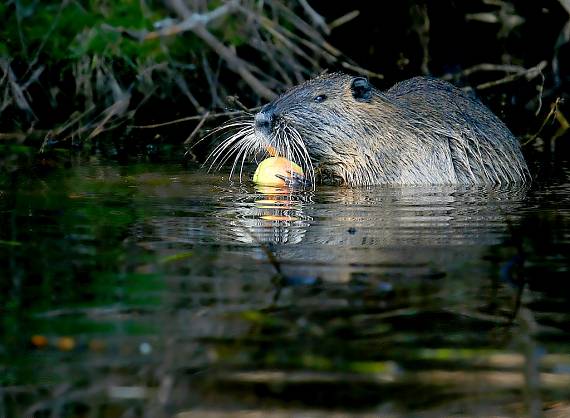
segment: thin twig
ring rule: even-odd
[[[522,144],[522,146],[525,146],[534,141],[542,132],[548,123],[555,117],[558,112],[558,107],[561,101],[561,97],[558,97],[555,102],[551,104],[551,108],[548,114],[541,125],[538,131]]]
[[[184,142],[183,144],[186,145],[191,142],[194,137],[199,131],[207,119],[211,111],[207,111],[203,116],[197,125],[188,137]]]
[[[225,60],[229,68],[241,76],[257,94],[266,99],[271,100],[278,96],[272,91],[263,85],[246,67],[241,59],[231,50],[223,44],[204,27],[196,27],[193,32],[197,35],[220,56]]]
[[[53,32],[57,26],[60,20],[63,9],[67,6],[69,2],[68,0],[65,0],[60,3],[56,16],[51,18],[51,25],[50,27],[43,37],[41,43],[39,47],[35,48],[35,53],[34,57],[30,62],[26,71],[23,76],[24,78],[28,74],[36,63],[40,55],[48,40],[51,40],[51,36]]]
[[[211,70],[210,65],[207,58],[205,54],[202,54],[202,70],[208,83],[211,99],[212,107],[219,107],[222,105],[222,101],[219,96],[217,92],[217,87],[218,83],[212,78],[213,71]]]
[[[155,39],[175,35],[182,32],[193,31],[197,28],[206,26],[212,21],[220,18],[234,11],[239,2],[235,0],[229,2],[207,13],[192,13],[183,2],[170,0],[167,4],[172,7],[176,13],[184,19],[183,21],[166,25],[158,31],[152,31],[150,32],[142,31],[138,33],[143,35],[143,40]]]
[[[203,115],[195,115],[174,120],[155,124],[145,125],[130,125],[129,128],[146,129],[152,129],[156,128],[184,122],[199,120],[203,119]],[[220,117],[228,117],[241,115],[248,112],[241,111],[234,111],[215,113],[210,113],[207,119],[212,119]],[[248,110],[252,112],[257,110],[261,107],[255,107]]]
[[[258,30],[255,37],[252,36],[249,42],[249,45],[265,56],[270,63],[276,62],[280,63],[283,59],[289,63],[286,66],[280,65],[274,65],[275,69],[285,83],[285,84],[290,86],[294,83],[285,70],[286,67],[295,68],[289,62],[290,54],[287,54],[288,50],[284,48],[278,48],[272,43],[268,42],[264,42]]]
[[[357,65],[346,62],[342,62],[341,64],[343,68],[353,71],[365,76],[370,77],[368,78],[384,79],[384,75],[382,74],[371,71]]]
[[[300,48],[291,41],[288,37],[299,37],[285,29],[266,17],[262,16],[257,16],[245,9],[242,10],[253,18],[258,19],[263,28],[269,32],[276,40],[282,42],[287,49],[292,51],[309,62],[313,67],[317,66],[317,61],[308,55]],[[307,46],[315,48],[315,44],[310,44]],[[317,46],[317,52],[321,52],[319,48]]]
[[[27,81],[23,83],[22,88],[22,90],[26,91],[28,87],[39,79],[39,77],[43,72],[45,68],[44,66],[40,66],[31,74]]]
[[[549,64],[545,61],[541,61],[539,64],[524,71],[520,73],[509,75],[501,79],[483,83],[478,85],[473,88],[477,90],[482,90],[494,87],[500,85],[509,83],[515,81],[520,78],[525,77],[528,81],[540,75],[545,68]]]
[[[240,75],[250,86],[257,94],[267,99],[272,99],[276,97],[276,94],[266,87],[247,69],[243,61],[237,56],[235,52],[228,48],[206,29],[206,25],[211,21],[219,18],[235,10],[239,1],[231,1],[210,12],[202,14],[191,13],[183,2],[174,2],[176,5],[176,12],[186,19],[181,24],[168,26],[156,33],[153,37],[159,36],[167,36],[184,31],[191,31],[201,39],[222,58],[226,61],[230,69]],[[152,39],[148,33],[144,39]]]
[[[319,27],[326,35],[330,34],[330,29],[327,25],[325,20],[322,15],[318,13],[308,4],[307,0],[299,0],[299,3],[303,8],[305,12],[317,27]]]
[[[468,68],[460,72],[451,74],[451,73],[446,74],[440,78],[446,80],[450,80],[456,78],[463,77],[467,77],[474,73],[479,72],[502,72],[519,74],[523,73],[528,70],[521,66],[513,65],[498,64],[486,63],[481,63]]]
[[[178,86],[182,93],[187,97],[194,107],[198,113],[204,113],[204,107],[202,107],[198,101],[191,92],[185,79],[181,75],[178,71],[173,71],[174,75],[173,79]]]
[[[542,98],[544,90],[545,78],[544,74],[541,71],[540,75],[541,79],[541,83],[538,86],[538,105],[537,109],[535,113],[535,117],[539,115],[542,107]]]
[[[360,15],[360,11],[358,10],[354,10],[336,19],[328,25],[331,31],[351,21],[356,18]]]
[[[207,45],[222,58],[226,61],[228,68],[240,75],[258,95],[266,99],[272,99],[276,97],[275,93],[266,87],[247,69],[247,65],[237,55],[234,51],[227,47],[206,29],[207,24],[214,20],[218,19],[227,14],[233,12],[238,4],[237,0],[231,1],[207,13],[200,14],[191,12],[183,2],[174,0],[170,0],[167,4],[175,10],[183,19],[181,22],[175,22],[168,24],[156,31],[132,30],[119,27],[114,27],[106,24],[102,26],[104,29],[114,31],[143,41],[176,35],[183,32],[190,31],[200,38]]]
[[[275,3],[277,7],[283,11],[286,15],[288,19],[293,25],[296,29],[303,33],[316,44],[321,46],[323,50],[327,52],[333,56],[337,58],[343,56],[342,52],[331,45],[324,39],[322,35],[306,22],[301,19],[291,10],[279,1],[276,1]]]
[[[25,98],[24,91],[21,86],[17,83],[16,77],[12,70],[10,63],[5,59],[0,59],[0,67],[7,74],[8,80],[12,93],[12,98],[18,107],[19,108],[27,113],[37,120],[38,119],[32,109],[29,103]]]
[[[288,7],[281,1],[274,1],[276,7],[283,12],[296,29],[303,33],[307,35],[307,37],[316,41],[317,42],[324,42],[324,39],[321,33],[312,26],[302,19],[292,10]]]
[[[245,112],[249,112],[252,110],[248,108],[239,100],[240,99],[236,96],[227,96],[225,102],[230,106],[235,106],[239,108]]]
[[[58,136],[83,118],[89,113],[95,110],[96,106],[92,103],[86,110],[78,114],[70,119],[63,125],[55,130],[53,133],[54,136]]]
[[[105,131],[109,130],[109,128],[105,128],[105,124],[111,120],[114,116],[120,116],[124,114],[128,108],[130,101],[131,96],[127,93],[125,93],[124,97],[114,103],[102,112],[105,116],[103,118],[97,125],[94,130],[90,133],[87,139],[89,140],[100,134]]]

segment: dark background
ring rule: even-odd
[[[331,35],[331,43],[343,51],[367,68],[384,74],[388,82],[408,78],[421,73],[422,50],[416,30],[418,10],[425,6],[429,17],[429,69],[433,75],[440,75],[461,70],[480,63],[507,63],[526,66],[535,65],[542,60],[552,60],[556,40],[569,16],[556,0],[503,2],[501,7],[474,0],[458,1],[442,0],[425,1],[371,2],[360,0],[345,2],[328,2],[324,0],[316,0],[311,3],[330,20],[356,9],[362,12],[356,19],[334,30]],[[482,19],[498,19],[495,23],[478,21],[476,14]],[[567,76],[567,61],[559,71]]]
[[[86,148],[126,162],[134,158],[157,158],[172,151],[181,159],[185,150],[182,144],[197,126],[199,118],[208,110],[219,113],[238,108],[226,99],[233,95],[249,108],[268,102],[236,73],[234,68],[190,30],[152,41],[138,41],[132,37],[132,30],[152,30],[157,23],[179,18],[166,1],[147,0],[145,9],[138,3],[92,3],[88,4],[51,2],[32,3],[10,2],[0,5],[0,20],[7,23],[0,30],[0,58],[5,64],[0,70],[0,91],[4,92],[0,107],[0,133],[35,150]],[[259,70],[256,74],[272,91],[279,93],[299,81],[324,71],[347,70],[342,62],[349,62],[371,73],[372,82],[382,90],[401,80],[421,74],[444,78],[461,87],[468,88],[501,117],[526,146],[523,152],[532,159],[567,151],[567,140],[553,139],[564,136],[568,110],[569,58],[569,15],[560,0],[524,1],[479,0],[371,1],[358,0],[339,2],[315,0],[308,3],[330,24],[343,15],[358,9],[358,17],[321,36],[344,54],[336,61],[328,61],[300,42],[296,45],[315,60],[312,64],[295,56],[298,72],[274,60],[287,49],[259,24],[236,11],[209,25],[208,30],[242,59]],[[310,24],[311,18],[297,1],[265,2],[263,8],[256,8],[257,2],[243,1],[242,5],[272,20],[279,27],[292,32],[292,40],[308,38],[277,5],[283,5],[300,19]],[[11,97],[14,91],[2,69],[7,62],[29,105],[28,110]],[[188,0],[187,4],[192,13],[207,13],[224,3]],[[512,66],[520,73],[541,64],[545,64],[542,73],[531,77],[504,71],[498,65]],[[167,122],[186,117],[196,117],[189,121],[143,130],[132,127]],[[220,125],[225,118],[207,119],[195,137],[199,139],[204,131]],[[194,148],[196,159],[202,160],[213,144],[206,141]],[[267,54],[254,45],[260,38],[275,50]],[[129,96],[128,106],[120,108],[116,91]],[[482,84],[496,82],[514,74],[513,80],[486,88],[479,88]],[[479,64],[492,67],[481,71],[469,72]],[[286,81],[276,67],[287,73],[290,79]],[[33,72],[41,69],[39,76],[30,82]],[[558,99],[557,112],[551,114],[552,106]],[[4,148],[0,154],[11,156]]]

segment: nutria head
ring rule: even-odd
[[[321,75],[292,88],[261,108],[253,118],[231,121],[225,126],[240,129],[219,145],[211,155],[214,164],[224,162],[235,154],[234,169],[239,159],[243,162],[248,154],[268,151],[285,157],[302,166],[309,180],[314,180],[315,171],[349,185],[394,184],[419,184],[496,183],[520,180],[526,178],[526,167],[517,142],[506,126],[481,103],[448,83],[436,79],[416,78],[397,84],[385,93],[375,89],[366,78],[335,73]]]
[[[349,173],[355,173],[358,169],[363,149],[359,144],[370,125],[371,115],[377,107],[376,102],[383,99],[365,78],[336,73],[319,76],[289,90],[270,103],[262,107],[254,119],[254,132],[260,141],[277,149],[280,154],[287,155],[287,144],[295,141],[301,151],[305,148],[310,160],[300,162],[311,162],[329,174],[346,181]]]

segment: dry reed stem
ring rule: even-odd
[[[34,113],[28,100],[25,96],[25,90],[19,83],[7,59],[0,58],[0,68],[5,75],[2,79],[7,79],[7,86],[9,86],[11,93],[11,97],[7,98],[5,94],[5,100],[2,106],[2,110],[9,105],[9,101],[13,101],[19,109],[20,109],[37,120],[35,113]]]
[[[237,55],[237,54],[227,47],[208,31],[206,27],[209,22],[234,11],[238,4],[238,1],[232,1],[225,4],[210,12],[202,14],[192,13],[184,3],[178,0],[168,0],[167,5],[173,9],[176,13],[184,19],[181,23],[170,25],[157,32],[150,32],[145,35],[143,39],[151,39],[157,36],[168,36],[185,31],[191,31],[196,35],[222,58],[225,60],[231,70],[239,74],[258,95],[267,99],[273,99],[276,95],[262,83],[247,69],[245,64]]]

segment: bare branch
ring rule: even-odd
[[[357,65],[349,63],[350,62],[343,62],[341,63],[342,67],[360,74],[369,77],[369,78],[384,79],[384,75],[383,74],[374,72],[366,69]]]
[[[548,65],[546,61],[541,61],[539,64],[524,71],[520,73],[509,75],[501,79],[488,82],[480,84],[474,87],[474,89],[479,90],[487,89],[494,87],[498,85],[506,84],[514,81],[524,76],[528,81],[540,75],[547,65]]]
[[[184,19],[180,22],[168,24],[159,30],[150,32],[146,31],[135,31],[122,28],[116,28],[106,25],[105,29],[116,31],[140,40],[148,40],[168,36],[172,36],[187,31],[191,31],[200,38],[224,60],[228,65],[229,69],[239,74],[242,78],[259,96],[269,100],[275,98],[276,94],[268,88],[252,74],[245,63],[238,57],[236,53],[226,46],[207,30],[206,25],[212,21],[221,17],[235,10],[238,5],[238,0],[231,1],[216,9],[207,13],[192,13],[182,1],[178,0],[167,0],[166,4],[170,7]]]
[[[190,116],[170,121],[160,123],[145,125],[131,125],[128,127],[139,129],[152,129],[156,128],[184,122],[200,120],[205,117],[202,115],[197,115],[193,116]],[[233,111],[214,113],[208,113],[208,117],[205,119],[213,119],[221,117],[230,117],[242,115],[249,111],[240,110],[238,111]],[[259,107],[249,109],[250,113],[259,109]]]
[[[521,66],[516,65],[512,65],[485,63],[481,63],[468,68],[458,73],[449,73],[444,75],[441,79],[450,80],[456,78],[460,76],[466,77],[478,72],[502,72],[519,74],[523,73],[528,70]]]
[[[189,31],[193,31],[196,27],[208,25],[212,21],[220,18],[227,14],[233,12],[238,4],[237,0],[231,1],[208,13],[192,13],[183,2],[176,0],[165,0],[166,4],[182,18],[182,21],[170,20],[155,31],[137,30],[133,30],[121,27],[116,27],[105,24],[101,27],[110,31],[118,32],[122,34],[141,41],[155,39],[172,36]]]
[[[319,14],[308,4],[307,0],[299,0],[300,5],[302,6],[305,12],[317,27],[319,27],[326,35],[330,34],[330,29],[327,25],[325,19]]]
[[[198,36],[220,56],[226,61],[230,69],[240,75],[258,95],[266,99],[270,100],[276,97],[275,93],[263,85],[246,67],[241,59],[231,50],[222,43],[203,26],[197,26],[192,31]]]
[[[335,29],[351,21],[356,18],[360,15],[360,11],[358,10],[354,10],[336,19],[328,25],[331,30]]]
[[[184,142],[184,145],[186,145],[192,141],[192,140],[199,131],[205,122],[208,118],[210,114],[209,110],[202,117],[197,125],[192,132]]]

